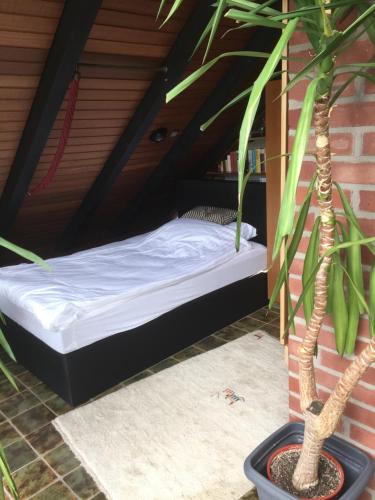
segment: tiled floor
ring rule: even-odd
[[[21,392],[17,393],[4,378],[0,378],[0,441],[3,445],[20,494],[20,499],[49,500],[88,499],[105,500],[105,496],[100,492],[93,481],[73,455],[51,423],[56,416],[69,410],[70,406],[28,371],[1,355],[10,370],[15,376]],[[186,359],[229,342],[249,332],[259,329],[265,330],[272,335],[278,337],[279,333],[278,327],[279,317],[277,310],[269,311],[265,308],[223,329],[124,382],[107,392],[110,392],[152,374]],[[258,497],[255,492],[250,492],[243,499],[254,500]]]

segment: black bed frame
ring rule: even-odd
[[[254,311],[267,304],[267,275],[262,273],[255,276],[241,280],[184,304],[137,328],[116,334],[67,354],[58,353],[12,320],[7,318],[6,335],[18,361],[37,376],[66,401],[74,406],[82,403],[120,382]],[[235,207],[237,183],[228,181],[183,181],[177,186],[176,197],[176,208],[180,214],[196,205],[205,204],[227,207]],[[266,244],[265,183],[249,183],[244,204],[244,221],[251,223],[258,229],[257,241]]]

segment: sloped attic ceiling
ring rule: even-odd
[[[47,71],[46,60],[62,21],[67,4],[89,4],[88,0],[66,0],[48,0],[0,0],[0,159],[1,219],[8,238],[46,256],[50,256],[66,236],[80,236],[87,247],[111,239],[111,230],[115,224],[140,195],[162,164],[168,169],[167,182],[157,182],[151,191],[150,198],[157,200],[174,178],[194,172],[238,123],[240,112],[238,108],[222,117],[206,134],[196,133],[196,125],[204,115],[218,108],[257,76],[258,62],[247,66],[247,71],[238,65],[236,77],[228,80],[228,74],[234,69],[231,61],[223,60],[199,82],[169,104],[164,104],[165,88],[159,104],[153,107],[153,113],[143,113],[133,142],[129,141],[129,127],[142,109],[142,102],[156,80],[167,79],[165,67],[182,33],[186,44],[193,43],[186,30],[187,22],[198,8],[202,9],[203,0],[186,0],[173,19],[160,30],[155,18],[160,0],[103,0],[88,29],[89,34],[77,62],[81,76],[77,105],[68,142],[59,168],[48,189],[31,196],[25,195],[46,173],[55,152],[61,132],[66,105],[66,96],[47,133],[45,142],[31,169],[33,174],[13,206],[8,201],[9,189],[17,189],[22,183],[9,177],[16,164],[16,153],[22,146],[22,136],[43,72]],[[250,35],[247,30],[232,31],[223,38],[218,37],[211,52],[212,57],[222,52],[247,47]],[[181,65],[178,81],[199,66],[202,59],[202,49]],[[175,137],[168,136],[162,144],[149,141],[150,132],[159,127],[165,127],[170,131],[179,131]],[[261,38],[259,32],[252,34],[252,40],[260,51]],[[114,155],[114,147],[128,154],[123,163],[121,155]],[[103,178],[103,166],[112,173]],[[234,26],[228,21],[221,31]],[[166,155],[172,151],[172,155],[165,166]]]

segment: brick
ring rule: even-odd
[[[293,377],[289,377],[289,390],[295,393],[299,394],[299,381],[298,379]]]
[[[347,81],[349,75],[345,74],[340,74],[335,78],[333,86],[333,95],[343,83]],[[345,89],[340,96],[340,98],[343,97],[353,96],[354,95],[356,91],[354,82],[351,82]]]
[[[290,46],[292,46],[304,44],[308,43],[309,41],[306,34],[304,32],[300,31],[296,31],[293,35],[292,40],[291,38]]]
[[[292,263],[290,269],[290,274],[297,274],[301,275],[302,274],[304,261],[301,259],[299,259],[295,258]]]
[[[375,113],[375,102],[356,102],[352,104],[339,105],[333,108],[331,115],[330,122],[331,127],[360,126],[373,125],[373,117]]]
[[[297,205],[301,205],[307,193],[308,188],[304,186],[299,186],[297,190],[296,197],[296,201]],[[335,188],[332,193],[332,197],[334,205],[337,209],[342,210],[342,205],[340,197],[338,192]],[[317,197],[315,192],[314,192],[311,199],[311,207],[318,207],[318,202]],[[349,201],[351,200],[351,191],[344,189],[344,192]]]
[[[333,370],[337,371],[342,372],[350,365],[351,361],[344,357],[342,357],[337,354],[333,353],[323,350],[321,350],[320,357],[321,364]],[[370,367],[363,376],[362,379],[364,382],[375,385],[375,368]]]
[[[375,192],[371,191],[367,191],[361,190],[360,193],[360,210],[372,212],[375,212]]]
[[[293,395],[289,394],[289,408],[296,412],[300,413],[301,409],[300,408],[300,402],[299,398],[298,398]]]
[[[365,429],[354,424],[351,424],[350,429],[350,438],[371,449],[375,449],[375,432],[372,432]]]
[[[367,132],[363,134],[362,154],[365,155],[375,155],[375,132]]]
[[[372,164],[368,163],[355,163],[337,162],[333,160],[332,165],[332,173],[333,179],[340,183],[345,182],[345,183],[364,184],[375,184],[375,170]],[[308,161],[304,161],[300,179],[304,181],[310,181],[315,171],[315,163]]]
[[[375,85],[371,82],[367,80],[365,81],[364,90],[366,94],[374,94],[375,92]]]
[[[299,417],[294,414],[290,414],[289,417],[289,422],[302,422],[304,421],[302,415]]]
[[[349,64],[355,62],[367,62],[373,54],[373,46],[366,40],[357,40],[351,44],[351,51],[343,51],[337,58],[337,64]]]
[[[291,278],[290,277],[289,282],[290,293],[299,296],[302,292],[302,283],[301,279],[297,279]]]
[[[289,358],[288,365],[289,371],[297,375],[298,377],[298,370],[299,372],[298,366],[298,362],[296,360]]]
[[[293,88],[288,92],[289,98],[291,100],[297,101],[302,103],[302,102],[304,98],[309,81],[306,79],[304,79],[292,87]],[[293,54],[293,56],[297,56],[299,54]]]
[[[365,490],[358,498],[358,500],[373,500],[374,498],[370,492]]]
[[[344,414],[350,418],[367,426],[375,429],[375,410],[371,411],[356,404],[350,401],[349,401],[345,409]]]
[[[289,73],[296,73],[305,67],[306,64],[308,60],[312,59],[312,52],[307,50],[303,50],[296,53],[290,54],[291,59],[292,58],[296,57],[297,58],[302,58],[306,59],[306,61],[298,60],[289,60],[288,63],[288,69]]]

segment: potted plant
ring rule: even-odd
[[[306,323],[306,330],[299,352],[301,407],[305,422],[303,428],[298,424],[289,424],[269,438],[250,456],[245,465],[247,473],[256,484],[262,498],[331,498],[338,495],[338,487],[343,484],[342,472],[333,455],[338,457],[346,475],[344,491],[340,498],[356,499],[371,476],[373,467],[366,454],[333,436],[353,389],[375,358],[375,336],[352,362],[341,377],[325,404],[319,399],[314,376],[314,354],[317,348],[318,337],[326,312],[332,315],[335,331],[337,351],[342,355],[354,353],[360,313],[368,313],[371,337],[374,332],[375,294],[375,265],[372,266],[368,299],[364,291],[361,256],[361,247],[365,246],[375,255],[374,236],[366,238],[342,188],[331,179],[330,111],[348,85],[357,78],[364,78],[375,84],[375,78],[371,71],[375,66],[375,57],[364,63],[341,65],[339,56],[350,47],[351,43],[366,31],[371,41],[375,45],[375,5],[365,0],[295,0],[296,7],[284,13],[274,8],[275,0],[269,0],[261,4],[248,0],[216,0],[213,15],[197,44],[207,41],[205,60],[223,16],[237,22],[234,29],[261,27],[279,30],[280,36],[272,52],[268,54],[250,51],[225,53],[205,63],[167,94],[167,102],[185,90],[223,57],[256,57],[265,59],[265,64],[254,84],[229,102],[222,111],[241,100],[247,101],[239,137],[238,161],[239,225],[241,221],[242,198],[249,174],[246,170],[246,156],[247,146],[263,90],[268,81],[278,75],[278,67],[290,39],[297,30],[302,30],[309,39],[312,54],[298,73],[290,76],[285,92],[307,77],[309,82],[306,88],[289,162],[285,188],[280,209],[273,251],[273,261],[279,256],[281,248],[285,245],[285,259],[270,302],[271,307],[284,284],[288,286],[288,272],[297,250],[304,229],[313,191],[317,194],[319,213],[315,220],[304,264],[303,289],[295,308],[288,299],[289,321],[287,330],[292,327],[295,314],[303,304]],[[315,132],[315,145],[316,171],[305,199],[295,219],[296,191],[312,125]],[[338,220],[333,201],[332,192],[335,185],[345,211]],[[272,483],[288,473],[287,492]],[[166,17],[167,21],[184,1],[174,0]],[[267,466],[271,481],[266,478],[267,461],[276,449],[288,445],[287,449],[278,450]],[[335,81],[339,73],[347,75],[346,81],[337,87]],[[220,112],[202,126],[202,131],[215,120]],[[338,480],[336,485],[330,484],[333,475]],[[162,0],[158,12],[166,5]],[[240,245],[237,232],[236,246]],[[332,454],[322,453],[323,448]]]
[[[13,498],[17,500],[19,498],[16,485],[13,479],[3,448],[0,443],[0,498],[5,498],[4,493],[4,486],[6,485]],[[45,269],[49,269],[48,265],[39,257],[33,253],[18,246],[1,237],[0,238],[0,247],[7,249],[16,254],[29,261],[39,265]],[[1,358],[0,360],[0,369],[3,374],[16,391],[20,391],[13,376]],[[0,327],[0,345],[7,356],[16,362],[14,355]],[[6,328],[6,322],[4,316],[0,313],[0,321]]]

